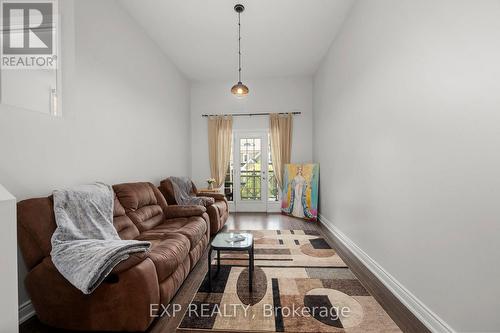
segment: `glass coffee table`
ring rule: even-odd
[[[248,252],[249,260],[248,272],[249,274],[249,290],[252,291],[252,279],[254,268],[254,242],[253,235],[249,233],[229,233],[220,233],[215,236],[210,245],[208,256],[208,290],[211,291],[211,271],[212,251],[215,250],[217,251],[217,271],[216,276],[219,272],[220,268],[220,251],[244,251]],[[232,241],[230,240],[235,234],[244,236],[246,239],[239,241]]]

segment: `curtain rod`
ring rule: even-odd
[[[272,114],[273,113],[265,112],[263,113],[242,113],[222,114],[202,114],[202,117],[217,116],[229,116],[229,115],[234,117],[243,116],[264,116]],[[300,112],[281,112],[276,114],[284,115],[286,114],[299,115],[302,113]]]

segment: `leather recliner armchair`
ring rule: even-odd
[[[200,196],[211,197],[215,199],[215,203],[206,207],[209,216],[210,222],[210,230],[212,235],[216,234],[225,224],[229,216],[229,209],[228,202],[224,194],[220,193],[203,192],[199,192],[193,182],[191,182],[192,186],[191,194],[195,196]],[[179,205],[175,198],[173,187],[171,182],[168,178],[160,182],[159,189],[164,196],[166,200],[169,205]]]

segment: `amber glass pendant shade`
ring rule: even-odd
[[[249,92],[249,88],[241,82],[239,82],[231,88],[231,93],[236,96],[236,97],[241,98],[245,97]]]

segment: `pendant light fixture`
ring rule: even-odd
[[[245,9],[242,4],[237,4],[234,8],[238,15],[238,62],[239,66],[238,71],[238,83],[231,88],[231,93],[238,98],[242,98],[246,96],[249,92],[248,87],[242,83],[241,78],[241,28],[240,15]]]

